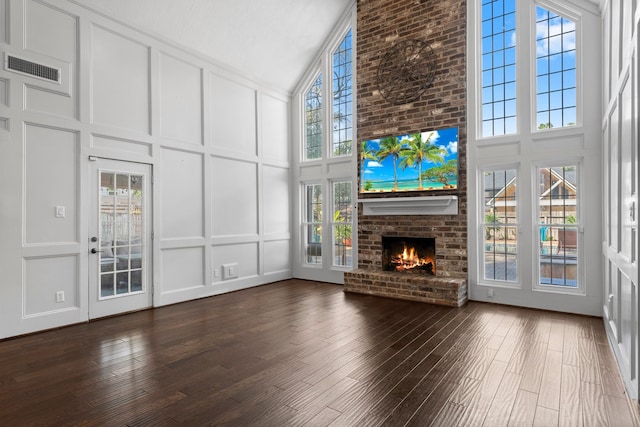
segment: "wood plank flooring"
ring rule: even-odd
[[[23,426],[82,425],[86,426],[211,425],[248,426],[628,426],[637,425],[637,405],[628,400],[604,331],[602,319],[472,302],[460,309],[345,293],[341,286],[298,280],[290,280],[233,293],[0,341],[0,425]]]

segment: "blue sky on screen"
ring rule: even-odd
[[[457,159],[458,143],[458,128],[448,128],[432,131],[422,132],[422,139],[426,141],[431,136],[431,143],[447,150],[445,158],[445,162],[451,159]],[[380,162],[372,160],[367,160],[364,169],[364,180],[370,179],[375,176],[375,180],[393,180],[393,161],[391,155]],[[398,166],[397,172],[399,181],[417,178],[417,172],[415,168],[408,168],[404,170]],[[368,140],[367,145],[375,153],[379,148],[380,139]],[[423,171],[437,164],[428,161],[423,161]],[[410,137],[410,134],[397,136],[401,141]]]

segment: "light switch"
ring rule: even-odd
[[[58,218],[64,218],[65,216],[65,206],[55,206],[55,217]]]

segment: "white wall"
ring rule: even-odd
[[[604,217],[602,250],[604,269],[604,298],[603,311],[607,333],[616,355],[629,396],[638,399],[638,370],[640,366],[638,351],[638,231],[638,100],[638,32],[640,28],[640,13],[634,0],[609,0],[602,4],[602,18],[604,33],[604,53],[603,70],[605,76],[602,131],[602,162],[605,172],[603,213]]]
[[[153,215],[155,238],[153,246],[154,306],[159,306],[291,278],[291,224],[289,130],[289,96],[253,82],[210,59],[199,57],[65,0],[0,0],[0,30],[0,51],[63,70],[60,85],[1,69],[0,83],[0,338],[88,320],[89,204],[89,155],[152,164],[154,172]],[[224,263],[238,263],[238,279],[225,279],[214,274]],[[55,218],[54,206],[65,205],[66,218]],[[63,303],[55,303],[55,292],[63,289],[67,297]]]

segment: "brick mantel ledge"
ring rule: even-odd
[[[468,300],[468,287],[466,278],[456,278],[382,271],[374,271],[367,269],[358,269],[344,273],[344,292],[356,293],[415,301],[457,307],[463,306]]]

